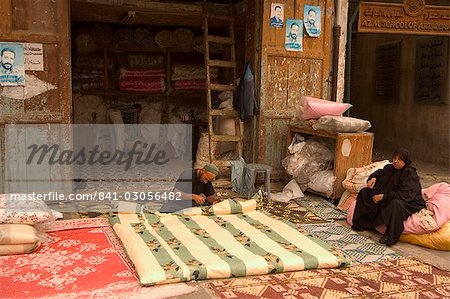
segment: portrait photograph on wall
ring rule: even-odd
[[[311,37],[319,37],[321,33],[321,7],[317,6],[305,5],[304,8],[304,24],[307,34]]]
[[[272,3],[271,6],[270,25],[272,27],[279,28],[283,28],[284,24],[284,5],[280,3]]]
[[[303,22],[302,20],[294,19],[287,19],[286,22],[286,28],[285,47],[287,51],[303,51],[302,43],[303,41]]]
[[[0,43],[0,86],[25,86],[24,56],[24,52],[22,44],[6,43]]]

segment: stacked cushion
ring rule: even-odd
[[[37,249],[40,245],[38,235],[36,230],[33,226],[24,224],[0,224],[0,256],[5,255],[21,254],[30,253]]]
[[[341,116],[345,111],[349,109],[352,105],[347,103],[339,103],[320,99],[309,97],[303,96],[300,105],[299,114],[299,118],[302,120],[318,119],[319,118],[326,115]]]
[[[371,123],[369,121],[350,117],[325,115],[319,118],[317,122],[311,126],[316,130],[326,130],[336,132],[352,133],[357,132],[361,132],[365,131],[371,127]]]
[[[53,213],[43,201],[37,200],[28,200],[22,199],[27,195],[19,195],[19,198],[7,198],[4,194],[0,194],[0,255],[7,255],[31,253],[37,249],[40,245],[39,237],[34,225],[41,224],[56,219]]]
[[[27,224],[32,225],[49,221],[54,220],[52,212],[44,202],[39,200],[26,200],[12,199],[10,200],[6,199],[4,195],[0,195],[0,224],[4,223],[11,224]]]

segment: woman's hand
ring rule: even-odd
[[[202,205],[205,203],[205,198],[199,195],[195,194],[194,195],[193,193],[192,198],[197,204]]]
[[[343,184],[344,184],[345,188],[345,189],[350,190],[354,189],[353,188],[353,183],[351,181],[347,180],[345,180]]]
[[[380,202],[383,198],[383,194],[377,194],[372,197],[372,198],[375,203],[376,203]]]
[[[373,189],[374,186],[376,181],[376,178],[374,178],[370,179],[367,183],[367,187],[370,189]]]

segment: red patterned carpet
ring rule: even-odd
[[[31,254],[0,257],[0,298],[137,298],[156,298],[188,293],[196,289],[182,284],[151,288],[141,287],[136,277],[136,273],[126,257],[121,244],[106,219],[81,219],[77,220],[58,221],[50,228],[53,232],[48,233],[49,240],[37,251]]]
[[[409,258],[389,261],[379,263],[363,264],[343,269],[326,269],[286,273],[271,275],[211,281],[207,286],[221,298],[281,298],[285,299],[302,298],[406,298],[450,298],[450,272],[443,271],[431,266]]]

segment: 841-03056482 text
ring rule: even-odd
[[[176,192],[134,191],[119,192],[99,191],[93,191],[95,192],[83,193],[75,193],[67,194],[56,192],[36,193],[36,192],[25,194],[27,193],[17,193],[9,194],[11,200],[33,200],[56,201],[94,201],[98,200],[103,201],[114,201],[118,200],[133,201],[166,201],[181,200],[181,192]]]
[[[150,191],[146,192],[142,191],[129,191],[125,192],[98,192],[98,200],[119,200],[142,201],[164,201],[181,200],[181,192],[154,192]]]

